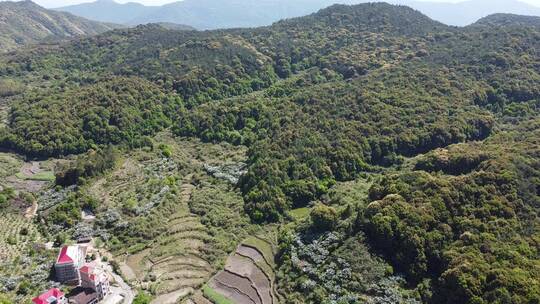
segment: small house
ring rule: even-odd
[[[64,293],[62,292],[57,288],[52,288],[46,292],[32,299],[33,304],[68,304],[68,302],[66,298]]]

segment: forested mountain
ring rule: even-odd
[[[497,26],[529,26],[540,27],[540,17],[532,16],[525,16],[510,14],[495,14],[481,19],[477,21],[474,25]]]
[[[166,22],[159,22],[155,24],[163,27],[167,29],[174,30],[196,30],[195,28],[190,26],[181,24]]]
[[[247,169],[238,184],[245,209],[254,224],[285,223],[279,229],[279,252],[276,259],[277,286],[286,303],[531,303],[540,302],[540,65],[540,31],[534,18],[506,15],[489,16],[475,25],[459,28],[442,24],[409,7],[372,3],[350,6],[337,4],[308,16],[284,20],[267,27],[208,31],[176,31],[153,25],[111,31],[104,34],[0,56],[0,81],[15,83],[20,90],[0,92],[0,96],[9,96],[9,113],[5,127],[0,129],[0,146],[29,156],[42,157],[77,154],[115,144],[125,151],[152,146],[151,136],[167,128],[179,137],[193,137],[212,143],[224,142],[247,147]],[[146,222],[139,216],[139,221],[115,226],[114,233],[140,238]],[[370,269],[373,258],[364,247],[364,238],[373,252],[392,266]],[[295,211],[311,208],[306,221],[293,221]],[[405,279],[401,289],[388,288]],[[165,156],[174,153],[161,146]],[[123,242],[112,239],[111,247]]]
[[[133,25],[150,23],[169,22],[189,25],[199,29],[250,27],[269,25],[281,19],[302,16],[308,14],[335,3],[348,4],[357,4],[371,1],[361,0],[267,0],[260,1],[246,0],[186,0],[175,2],[161,6],[146,6],[136,3],[119,4],[111,0],[97,0],[99,1],[58,8],[58,10],[69,12],[89,19],[116,23]],[[536,16],[540,16],[540,8],[528,4],[517,0],[470,0],[457,3],[452,3],[406,0],[387,0],[388,3],[406,5],[418,10],[435,20],[451,25],[464,26],[472,24],[479,19],[495,13],[505,13]]]
[[[14,2],[6,1],[0,2],[0,51],[12,50],[18,47],[42,41],[44,39],[55,39],[86,35],[91,35],[101,33],[120,26],[92,21],[67,13],[58,12],[45,9],[29,0],[26,1]]]

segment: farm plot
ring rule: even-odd
[[[155,150],[138,150],[126,155],[117,168],[103,177],[90,183],[87,187],[89,193],[102,202],[96,214],[96,224],[107,231],[107,245],[116,258],[124,275],[134,286],[145,289],[154,295],[153,303],[177,303],[194,295],[200,295],[200,289],[223,264],[227,256],[248,233],[244,231],[250,223],[243,211],[243,202],[239,193],[225,180],[215,178],[205,172],[204,165],[209,163],[216,166],[245,160],[245,152],[243,148],[226,145],[205,144],[194,140],[178,140],[163,133],[155,137]],[[234,227],[218,227],[223,222],[231,222]],[[203,205],[210,206],[200,210]]]
[[[263,251],[268,249],[272,250],[272,245],[261,239],[251,237],[238,246],[235,253],[230,256],[227,261],[224,269],[212,278],[208,284],[208,287],[211,291],[206,290],[205,295],[212,296],[216,293],[235,303],[244,304],[273,304],[279,302],[275,288],[275,275],[272,268],[273,262],[273,256],[268,255],[273,252],[264,254]],[[251,245],[253,243],[257,244],[264,249]]]
[[[0,185],[5,183],[5,178],[15,175],[21,167],[24,162],[14,154],[8,153],[0,152]]]
[[[39,254],[35,254],[35,250],[39,250],[44,240],[37,227],[32,221],[15,212],[11,213],[4,212],[0,214],[0,292],[4,293],[15,303],[26,303],[30,302],[30,295],[43,289],[49,285],[49,280],[50,268],[54,259],[54,254],[43,249]],[[23,293],[17,292],[19,287],[22,283],[27,284],[30,289],[29,293]]]
[[[9,106],[9,102],[4,98],[0,97],[0,128],[6,126],[8,118]]]
[[[52,168],[54,165],[50,161],[40,162],[36,161],[28,162],[23,162],[12,154],[2,153],[0,156],[0,166],[8,168],[7,173],[4,173],[0,178],[2,178],[4,186],[6,186],[14,189],[18,192],[22,192],[37,193],[43,189],[52,182],[54,182],[55,178],[54,172]],[[14,166],[18,166],[18,170],[14,171]]]
[[[0,214],[0,261],[11,261],[21,255],[21,254],[35,243],[40,241],[41,237],[35,225],[29,220],[18,214],[7,213],[3,214]]]
[[[202,225],[197,217],[190,213],[185,199],[190,197],[193,186],[189,184],[182,184],[181,191],[179,208],[169,221],[169,227],[166,232],[156,239],[154,244],[150,253],[149,259],[152,263],[149,272],[157,282],[155,291],[158,296],[152,303],[175,303],[178,299],[186,296],[204,284],[208,279],[211,273],[212,269],[211,265],[205,260],[204,255],[201,249],[210,237],[207,233],[205,226]]]
[[[123,260],[122,265],[127,277],[134,283],[151,290],[156,296],[152,303],[175,303],[180,299],[190,294],[207,280],[211,272],[211,267],[202,256],[200,249],[209,237],[204,227],[189,210],[188,203],[194,186],[190,183],[191,175],[181,176],[179,164],[170,159],[151,153],[141,153],[128,157],[120,167],[109,176],[98,181],[89,188],[92,193],[103,201],[103,208],[97,216],[97,221],[108,227],[112,236],[120,242],[111,245],[114,253]]]

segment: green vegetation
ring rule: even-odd
[[[35,156],[82,154],[68,170],[58,170],[58,184],[79,184],[82,188],[55,201],[43,212],[47,223],[57,222],[74,231],[84,204],[91,204],[98,214],[95,227],[115,254],[126,254],[151,292],[161,295],[202,284],[240,240],[268,223],[288,221],[287,214],[302,218],[310,207],[309,217],[280,226],[276,274],[286,303],[305,301],[313,303],[371,301],[378,303],[536,303],[540,301],[539,266],[540,153],[538,149],[540,115],[539,29],[512,18],[460,28],[443,26],[408,8],[383,4],[367,4],[354,7],[336,5],[307,17],[283,21],[266,28],[199,32],[172,31],[153,25],[113,31],[106,34],[0,56],[0,79],[10,79],[32,89],[9,96],[10,109],[6,126],[0,129],[0,146]],[[247,170],[236,187],[205,172],[205,165],[220,166],[230,162],[246,162]],[[114,144],[123,152],[116,163],[105,150]],[[211,144],[165,136],[164,128],[179,136],[196,137]],[[179,264],[190,263],[189,274]],[[73,190],[58,188],[54,195]],[[193,279],[181,287],[178,280]]]
[[[5,153],[0,152],[0,185],[4,183],[6,178],[10,176],[15,175],[20,169],[22,165],[22,160],[11,154]]]
[[[310,214],[311,221],[315,229],[324,231],[331,230],[337,225],[338,219],[338,214],[336,210],[332,207],[327,206],[323,204],[317,204],[312,210]]]
[[[15,191],[11,188],[6,188],[1,190],[0,193],[0,210],[3,209],[7,208],[9,205],[9,201],[14,198],[15,198]]]
[[[538,195],[539,160],[536,156],[539,150],[534,143],[540,134],[537,119],[525,122],[480,144],[464,144],[448,149],[449,159],[475,159],[479,149],[485,153],[490,154],[491,158],[478,163],[471,171],[463,175],[455,176],[419,171],[386,175],[370,189],[370,204],[360,211],[361,226],[372,235],[373,243],[385,253],[398,270],[407,273],[412,280],[419,281],[432,277],[437,288],[433,296],[434,301],[464,302],[469,301],[490,302],[497,298],[508,297],[517,303],[526,303],[540,296],[538,285],[538,249],[535,244],[538,239],[538,228],[534,223],[540,199]],[[512,259],[512,255],[521,257],[517,260]],[[429,161],[433,157],[429,155],[425,158]],[[503,143],[512,141],[510,146]],[[531,130],[523,133],[524,128]]]
[[[212,181],[200,181],[193,193],[189,204],[191,213],[200,216],[201,223],[208,228],[208,232],[212,237],[210,241],[204,248],[206,259],[212,263],[216,263],[221,264],[225,256],[236,249],[237,244],[254,232],[258,229],[250,222],[249,218],[244,212],[242,199],[238,192],[229,191],[228,186],[222,185],[211,185]]]
[[[16,174],[16,177],[23,180],[27,180],[44,181],[48,181],[52,182],[55,181],[55,173],[52,171],[42,171],[44,172],[39,172],[31,176],[27,176],[20,172]]]
[[[56,155],[85,152],[94,145],[125,144],[131,147],[140,147],[146,145],[148,140],[144,135],[151,135],[167,126],[171,123],[168,117],[180,107],[179,100],[173,96],[166,96],[158,87],[142,79],[130,78],[116,78],[108,80],[80,89],[73,89],[58,93],[49,91],[29,93],[21,100],[12,105],[10,119],[17,123],[4,140],[5,146],[32,155]],[[69,109],[65,107],[66,99],[70,101]]]
[[[297,220],[301,220],[307,218],[310,214],[310,208],[306,207],[302,207],[304,208],[299,208],[291,210],[288,214],[294,219]]]
[[[136,294],[138,295],[133,299],[133,304],[148,304],[151,302],[152,298],[150,295],[145,292],[141,290]]]
[[[208,285],[204,285],[203,288],[203,293],[205,297],[209,299],[212,303],[217,304],[232,304],[235,302],[233,302],[219,293],[215,291],[210,287]]]
[[[85,178],[89,178],[97,176],[114,167],[117,157],[117,153],[111,145],[106,148],[97,150],[89,150],[86,154],[78,156],[75,162],[63,167],[57,169],[56,175],[52,177],[58,185],[67,186],[77,184],[84,180]]]
[[[37,293],[48,287],[49,274],[56,255],[56,253],[37,248],[34,244],[42,242],[44,239],[38,226],[30,220],[15,212],[10,210],[0,210],[0,283],[4,297],[0,294],[0,302],[7,301],[6,303],[27,303]]]
[[[0,97],[7,97],[15,95],[22,93],[22,92],[24,88],[22,84],[15,81],[11,79],[0,79]]]

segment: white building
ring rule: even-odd
[[[101,300],[110,292],[110,286],[109,279],[107,275],[103,269],[88,264],[80,268],[81,287],[91,289],[96,291],[98,299]]]
[[[66,283],[70,284],[79,285],[80,283],[80,278],[79,269],[83,266],[85,262],[86,252],[86,247],[80,246],[64,246],[61,250],[58,256],[55,266],[55,272],[57,280],[62,283]]]

